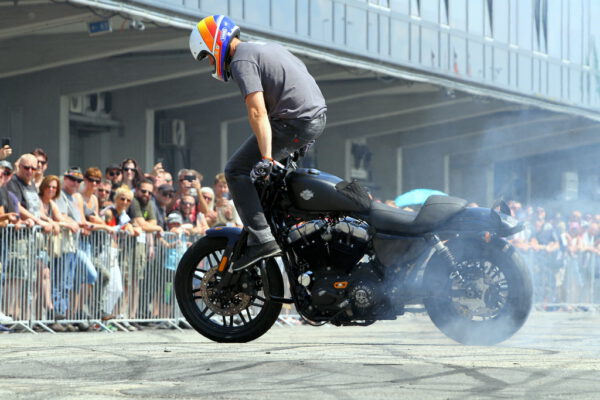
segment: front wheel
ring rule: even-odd
[[[227,242],[225,238],[204,237],[191,246],[181,259],[176,272],[174,286],[178,303],[182,313],[193,328],[205,337],[217,342],[247,342],[255,339],[267,332],[277,319],[282,305],[269,300],[264,292],[264,280],[268,279],[270,292],[274,295],[283,296],[283,280],[276,262],[272,259],[265,261],[268,278],[261,275],[259,263],[240,272],[236,284],[224,289],[217,288],[221,278],[217,272],[218,265],[223,255]]]
[[[508,339],[522,327],[528,317],[532,303],[532,284],[530,272],[515,249],[505,241],[499,239],[489,243],[473,240],[452,240],[446,244],[455,258],[454,266],[440,255],[435,254],[427,265],[423,278],[426,291],[425,306],[432,321],[445,335],[463,344],[476,345],[492,345]]]

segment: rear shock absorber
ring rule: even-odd
[[[427,241],[432,245],[436,252],[446,259],[452,266],[456,266],[456,260],[454,256],[447,246],[441,241],[437,234],[427,234],[426,237]]]

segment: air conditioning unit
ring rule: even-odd
[[[186,143],[186,128],[184,120],[176,119],[169,120],[161,120],[159,127],[159,145],[164,146],[185,147]]]
[[[76,96],[70,96],[69,103],[69,111],[72,113],[82,114],[84,111],[84,103],[85,101],[84,96],[78,95]]]
[[[89,94],[84,97],[85,101],[84,102],[84,114],[88,115],[89,116],[94,116],[98,115],[99,111],[99,95],[96,93],[91,93],[93,94]]]

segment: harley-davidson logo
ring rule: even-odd
[[[300,193],[300,197],[307,201],[313,198],[314,197],[314,193],[310,190],[309,189],[305,189]]]

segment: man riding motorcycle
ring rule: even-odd
[[[246,140],[230,159],[225,168],[225,174],[235,206],[248,233],[248,247],[238,260],[234,262],[233,269],[237,271],[245,268],[261,259],[274,256],[281,252],[268,225],[253,180],[267,178],[276,161],[311,143],[322,134],[326,123],[327,107],[320,89],[301,61],[279,44],[256,42],[244,42],[239,39],[240,29],[228,16],[214,15],[202,19],[192,31],[190,37],[190,49],[194,58],[200,61],[206,58],[213,68],[213,77],[224,82],[232,80],[237,84],[244,99],[248,114],[248,119],[254,135]]]

